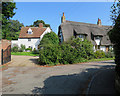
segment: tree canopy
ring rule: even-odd
[[[46,46],[52,44],[56,45],[59,44],[59,39],[57,35],[55,34],[57,33],[51,32],[46,34],[45,34],[41,41],[40,42],[40,46]]]
[[[11,19],[15,14],[14,10],[18,8],[16,8],[16,3],[10,2],[2,2],[2,37],[3,39],[14,40],[18,39],[19,34],[20,30],[23,25],[24,24],[20,23],[18,20],[11,20]]]
[[[42,20],[37,20],[35,21],[34,21],[33,25],[30,25],[30,27],[39,27],[39,23],[43,23],[43,27],[50,27],[50,25],[48,24],[44,24],[46,23]]]
[[[120,0],[118,3],[117,1],[116,7],[114,2],[113,7],[114,5],[112,15],[112,20],[114,20],[114,24],[116,25],[114,25],[112,30],[110,30],[108,34],[109,34],[110,39],[114,46],[112,47],[114,47],[115,59],[115,63],[117,64],[116,69],[116,71],[119,75],[120,77]]]

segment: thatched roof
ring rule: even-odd
[[[112,45],[110,41],[108,35],[107,37],[107,32],[113,27],[109,26],[104,26],[102,25],[100,26],[96,24],[85,23],[79,22],[69,21],[67,21],[63,23],[59,26],[59,31],[60,31],[61,28],[63,36],[64,41],[65,41],[69,40],[73,35],[74,37],[74,31],[78,34],[85,34],[86,35],[88,40],[90,40],[95,46],[96,42],[95,44],[94,40],[91,39],[91,34],[93,34],[95,36],[101,36],[102,37],[101,44],[102,45]],[[60,32],[57,33],[59,34]]]

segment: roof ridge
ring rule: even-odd
[[[95,24],[83,22],[71,21],[66,20],[66,22],[73,23],[77,23],[86,24],[98,26],[99,25]],[[102,27],[110,27],[110,25],[101,25],[103,26],[99,26]],[[112,25],[111,24],[111,26],[112,26]]]

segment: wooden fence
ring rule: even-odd
[[[11,62],[11,45],[9,45],[4,51],[2,48],[1,53],[1,63],[2,65],[9,62],[10,60]]]

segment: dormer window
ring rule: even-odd
[[[101,39],[101,37],[100,36],[96,36],[95,39]]]
[[[85,35],[81,34],[79,36],[80,39],[81,37],[82,41],[85,39]]]
[[[96,36],[95,39],[96,44],[99,45],[100,45],[100,44],[102,37],[100,36]]]
[[[32,29],[30,27],[28,30],[28,34],[32,34]]]

